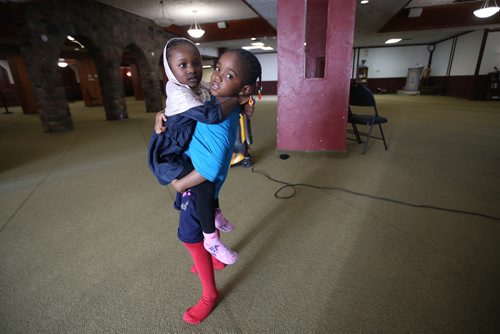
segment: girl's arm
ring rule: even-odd
[[[190,118],[198,122],[206,123],[211,124],[216,124],[222,122],[224,118],[228,116],[233,109],[239,104],[239,99],[236,97],[228,97],[226,98],[218,98],[217,100],[213,99],[204,103],[203,105],[189,109],[182,113],[183,116]]]
[[[206,179],[200,174],[195,170],[194,170],[184,177],[178,180],[174,179],[171,183],[172,186],[177,192],[182,193],[188,189],[200,184],[206,181]]]

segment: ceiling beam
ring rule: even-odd
[[[500,24],[500,15],[495,15],[489,18],[481,19],[473,15],[473,11],[479,8],[478,2],[469,2],[465,3],[459,3],[439,6],[423,7],[421,16],[409,18],[409,14],[410,8],[403,8],[380,29],[379,32],[392,32],[401,31],[422,30],[441,29],[459,27],[485,25]]]
[[[276,36],[276,29],[269,24],[266,20],[260,17],[247,19],[225,21],[228,28],[222,29],[218,29],[217,22],[211,23],[204,23],[200,25],[205,32],[204,36],[195,40],[198,42],[206,42],[230,40],[243,39],[254,37],[271,37]],[[172,25],[165,28],[165,30],[179,36],[189,38],[190,36],[186,33],[190,26],[182,26]]]

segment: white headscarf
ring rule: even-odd
[[[202,82],[201,81],[199,87],[193,89],[186,85],[179,82],[173,73],[168,63],[166,55],[169,44],[175,41],[183,40],[191,44],[199,52],[195,44],[189,40],[184,38],[172,38],[166,43],[163,54],[163,63],[166,75],[167,75],[168,81],[166,85],[166,93],[167,95],[165,112],[166,116],[170,116],[182,113],[194,107],[201,106],[206,101],[210,99],[209,89],[206,83]]]

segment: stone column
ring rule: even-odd
[[[120,68],[122,52],[121,48],[113,46],[108,46],[97,55],[95,60],[98,71],[99,80],[101,88],[106,116],[106,120],[115,120],[128,119],[128,114],[125,100],[123,83],[120,72]]]
[[[25,59],[26,68],[32,83],[33,94],[36,102],[36,109],[39,114],[43,128],[45,132],[59,132],[73,129],[73,123],[70,112],[62,79],[57,66],[60,48],[58,41],[54,38],[50,38],[43,34],[39,39],[33,38],[32,42],[21,47],[21,51]]]

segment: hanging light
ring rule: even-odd
[[[481,18],[486,18],[490,17],[494,15],[498,12],[500,11],[500,7],[497,5],[496,0],[484,0],[482,4],[480,9],[475,10],[473,13],[476,17]]]
[[[65,60],[64,58],[59,58],[58,62],[58,66],[62,68],[64,68],[68,66],[68,64]]]
[[[187,31],[190,36],[194,38],[199,38],[203,36],[205,32],[198,24],[197,21],[196,10],[193,10],[194,19],[194,23],[189,27],[191,28]]]
[[[165,14],[166,10],[165,7],[164,2],[165,1],[161,0],[159,2],[160,11],[159,9],[158,13],[161,13],[161,17],[160,14],[154,21],[156,24],[162,27],[166,27],[171,25],[173,22],[172,20],[168,18]]]

